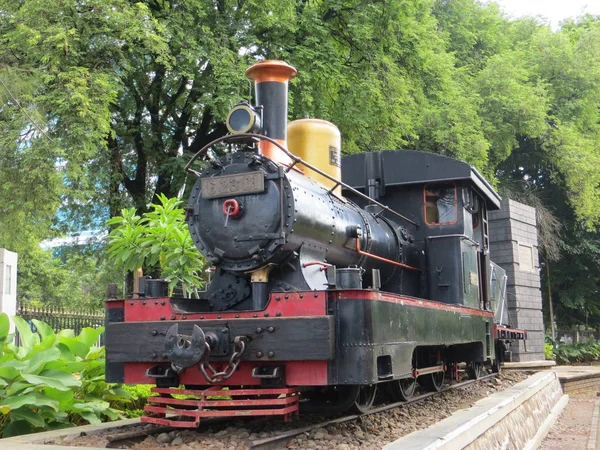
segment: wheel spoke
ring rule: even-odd
[[[422,387],[429,391],[433,392],[437,392],[441,390],[443,385],[444,379],[444,372],[434,372],[436,373],[427,374],[419,377],[419,382]]]
[[[360,387],[354,406],[355,410],[360,413],[364,413],[371,409],[375,399],[377,392],[377,384],[371,385],[365,385]]]
[[[467,373],[470,379],[478,379],[482,377],[484,373],[484,368],[483,363],[479,362],[470,362],[467,366]]]
[[[406,378],[404,379],[396,380],[386,383],[387,391],[392,401],[396,402],[409,400],[414,394],[416,387],[416,378]]]

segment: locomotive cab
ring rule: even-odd
[[[384,151],[377,154],[365,154],[351,155],[343,160],[343,178],[351,187],[369,193],[369,186],[377,185],[376,198],[396,209],[409,212],[408,216],[420,224],[413,232],[417,249],[425,258],[425,270],[421,280],[421,291],[418,295],[442,303],[459,305],[486,310],[492,309],[489,293],[492,273],[490,268],[488,224],[487,217],[488,210],[499,209],[500,197],[476,169],[465,163],[439,155],[405,150],[401,151]],[[361,200],[345,192],[348,197],[361,204]],[[496,265],[495,275],[501,278],[501,274]],[[496,304],[499,298],[496,290]]]
[[[484,259],[488,258],[489,250],[487,243],[487,234],[481,232],[487,222],[487,211],[485,204],[475,190],[467,183],[434,182],[423,185],[425,237],[425,247],[427,256],[428,298],[445,303],[458,304],[474,308],[484,309],[486,301],[484,289],[486,276],[483,270],[486,264]]]

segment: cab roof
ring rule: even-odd
[[[342,163],[342,181],[356,189],[364,191],[367,184],[368,178],[372,178],[374,173],[380,174],[378,177],[385,186],[395,186],[425,184],[433,182],[452,181],[458,181],[465,182],[483,197],[489,210],[500,209],[501,198],[486,179],[472,166],[456,159],[432,153],[408,150],[388,150],[375,153],[363,153],[350,155],[343,158]]]

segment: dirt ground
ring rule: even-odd
[[[588,442],[592,431],[598,427],[598,423],[592,423],[596,402],[600,400],[600,393],[593,391],[570,394],[569,402],[556,422],[539,448],[543,450],[600,450],[600,447],[597,441],[594,446],[588,447]]]

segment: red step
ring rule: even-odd
[[[141,418],[142,422],[174,427],[189,428],[197,427],[201,418],[236,416],[283,416],[285,421],[290,420],[292,416],[298,414],[299,404],[298,388],[278,388],[226,389],[222,386],[213,386],[203,390],[178,389],[170,388],[152,388],[152,392],[159,394],[147,399],[148,404],[144,407],[145,415]],[[177,399],[173,395],[183,395],[196,398]]]

